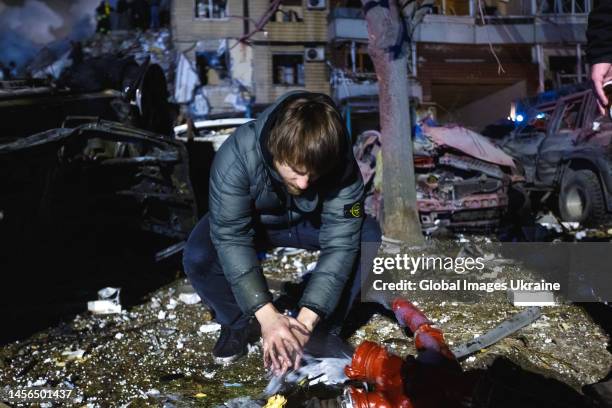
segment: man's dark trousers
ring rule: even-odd
[[[220,266],[216,251],[210,237],[210,227],[208,213],[199,222],[191,233],[184,252],[183,262],[185,271],[192,285],[202,300],[212,308],[218,323],[229,326],[233,329],[241,329],[247,326],[250,318],[242,313],[235,299],[230,286]],[[268,227],[260,224],[256,227],[255,240],[255,248],[262,249],[277,247],[292,247],[310,250],[320,250],[318,223],[306,220],[289,228]],[[345,286],[343,293],[339,293],[340,301],[334,312],[323,321],[324,327],[339,328],[342,324],[355,300],[360,293],[362,260],[358,258],[354,266],[352,275]],[[381,232],[377,221],[370,217],[366,217],[361,232],[361,242],[381,244]],[[363,263],[370,266],[374,259],[364,259]]]

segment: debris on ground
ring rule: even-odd
[[[0,361],[3,365],[0,377],[2,387],[16,388],[34,385],[74,389],[73,400],[67,405],[82,406],[143,406],[262,407],[268,399],[262,397],[270,379],[262,366],[261,347],[252,347],[247,356],[234,365],[220,366],[213,362],[211,351],[220,329],[208,309],[201,304],[189,304],[178,300],[189,282],[181,279],[149,295],[144,303],[117,314],[101,315],[84,312],[70,321],[43,331],[25,340],[8,344],[0,348]],[[599,326],[579,307],[570,305],[543,308],[540,319],[461,362],[464,370],[484,368],[501,355],[526,369],[552,377],[576,389],[597,382],[607,375],[612,359],[607,347],[609,339]],[[497,300],[479,304],[466,304],[421,298],[411,299],[445,334],[447,342],[451,348],[480,336],[524,309],[513,307],[501,294]],[[413,339],[407,336],[394,319],[380,314],[375,314],[348,339],[351,345],[356,346],[367,340],[378,342],[400,356],[415,354]],[[278,296],[283,290],[282,282],[291,281],[297,283],[317,256],[317,252],[303,251],[291,254],[279,252],[267,254],[264,264],[265,274],[274,293]],[[316,383],[316,375],[311,372],[308,382]],[[303,394],[304,402],[318,396]],[[311,392],[324,384],[315,384],[308,388]],[[322,371],[331,374],[329,367]]]

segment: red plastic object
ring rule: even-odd
[[[356,349],[350,366],[344,367],[348,379],[365,382],[374,386],[374,391],[369,392],[364,389],[350,386],[345,391],[345,397],[351,403],[345,407],[358,408],[459,408],[475,386],[475,379],[463,373],[455,357],[446,344],[441,330],[432,326],[432,322],[412,302],[399,298],[393,301],[391,305],[399,324],[410,329],[414,335],[415,346],[418,353],[417,359],[411,357],[405,360],[388,352],[385,348],[366,340]]]
[[[392,302],[392,309],[400,325],[407,327],[414,333],[415,342],[415,346],[419,354],[428,351],[437,353],[449,360],[456,361],[455,357],[446,344],[441,330],[432,326],[432,322],[412,303],[404,299],[398,298]]]
[[[361,388],[349,387],[347,393],[352,403],[352,408],[395,408],[400,407],[395,405],[387,399],[387,396],[380,392],[368,392]],[[412,407],[408,401],[408,405],[400,405],[403,407]]]
[[[418,328],[425,323],[431,324],[432,322],[413,304],[405,299],[397,298],[392,303],[392,309],[400,325],[404,327],[408,327],[412,332],[416,334]]]
[[[356,349],[350,366],[345,367],[345,373],[349,379],[367,382],[376,386],[376,392],[367,392],[361,389],[349,387],[348,393],[353,403],[353,408],[414,408],[404,392],[401,371],[403,360],[398,356],[388,353],[386,349],[371,341],[365,341]]]

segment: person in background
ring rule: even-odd
[[[96,17],[97,23],[96,32],[107,33],[110,29],[110,7],[107,1],[102,0],[96,9]]]
[[[606,0],[598,0],[589,16],[587,35],[587,57],[588,61],[591,66],[591,78],[593,87],[601,114],[605,114],[605,108],[610,102],[604,91],[603,86],[606,82],[612,80],[612,1]]]

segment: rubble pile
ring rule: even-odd
[[[536,223],[557,236],[558,237],[566,237],[571,240],[580,241],[584,240],[589,241],[595,241],[599,240],[604,241],[610,241],[612,238],[612,225],[601,224],[596,228],[588,228],[577,222],[563,222],[556,217],[552,212],[541,212],[536,217]]]
[[[177,406],[264,406],[266,402],[263,392],[269,380],[262,366],[261,345],[254,345],[247,356],[238,363],[225,367],[213,364],[211,351],[221,327],[211,320],[211,313],[199,303],[196,295],[185,279],[181,279],[153,293],[143,304],[118,313],[103,315],[84,312],[68,322],[35,335],[24,341],[12,343],[0,348],[0,390],[34,385],[75,390],[72,399],[64,406]],[[578,307],[568,305],[542,309],[542,317],[533,324],[462,362],[462,367],[467,370],[487,367],[497,356],[505,356],[526,369],[550,376],[578,389],[583,385],[598,381],[606,375],[612,362],[612,357],[606,349],[609,340],[599,327]],[[466,304],[425,299],[414,300],[419,306],[443,331],[450,347],[478,337],[521,309],[514,307],[501,295],[496,301],[479,304]],[[296,283],[315,266],[317,252],[282,248],[268,254],[263,262],[266,276],[275,298],[286,290],[280,283],[288,280]],[[400,356],[416,353],[412,338],[406,336],[393,318],[376,313],[366,324],[357,330],[348,341],[355,347],[365,340],[381,343]]]
[[[91,57],[95,58],[118,53],[123,56],[133,56],[138,64],[142,64],[150,56],[151,62],[160,65],[163,70],[169,84],[173,84],[174,72],[174,64],[176,56],[172,44],[170,32],[168,29],[161,29],[157,31],[152,30],[142,31],[113,31],[106,34],[97,33],[92,39],[83,45],[83,53],[85,57]]]
[[[72,321],[38,334],[24,341],[10,344],[0,350],[3,369],[0,375],[0,384],[7,388],[41,386],[75,390],[66,406],[119,406],[130,402],[157,405],[183,403],[204,406],[235,396],[257,394],[265,384],[260,354],[256,349],[237,366],[222,368],[213,363],[211,351],[220,329],[219,325],[211,321],[211,313],[199,304],[188,304],[188,293],[184,292],[185,280],[180,280],[174,285],[159,290],[144,304],[117,314],[84,314],[76,316]]]

